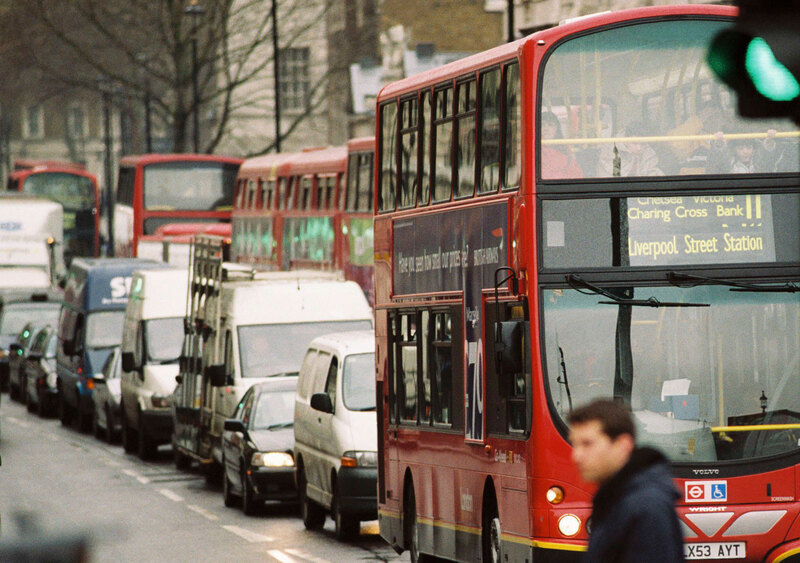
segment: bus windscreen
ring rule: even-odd
[[[571,39],[556,47],[546,62],[543,75],[540,114],[541,147],[538,168],[541,179],[565,179],[726,174],[790,173],[798,171],[799,139],[796,125],[789,119],[747,120],[736,114],[736,95],[713,75],[705,59],[708,47],[714,35],[731,24],[721,21],[651,21],[644,24],[607,28]]]

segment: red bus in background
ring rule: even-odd
[[[120,162],[113,221],[114,256],[138,256],[138,244],[141,236],[155,234],[159,226],[169,223],[184,222],[217,222],[230,220],[236,174],[243,159],[216,155],[198,154],[147,154],[123,157]]]
[[[138,245],[138,257],[159,261],[175,265],[189,267],[190,245],[195,235],[199,234],[220,236],[230,242],[232,229],[231,223],[168,223],[158,227],[154,234],[140,237]]]
[[[64,213],[64,243],[63,254],[67,264],[74,256],[89,257],[98,257],[100,249],[100,198],[96,177],[85,170],[82,164],[45,160],[15,160],[14,171],[9,175],[7,185],[8,191],[16,191],[49,199],[62,205]]]
[[[282,153],[247,159],[240,168],[233,213],[232,256],[238,262],[253,264],[265,269],[286,270],[305,268],[342,271],[346,279],[358,282],[372,303],[373,292],[372,267],[372,178],[374,162],[374,137],[349,140],[347,147],[316,148],[297,153]]]
[[[734,22],[734,7],[676,5],[618,11],[578,19],[384,87],[377,100],[378,173],[375,204],[376,374],[378,421],[378,500],[380,533],[397,550],[410,549],[412,562],[431,555],[469,562],[530,561],[577,561],[589,538],[593,486],[582,481],[572,462],[567,422],[570,410],[595,398],[612,398],[630,406],[637,428],[637,442],[659,448],[672,461],[687,560],[800,561],[800,148],[797,126],[789,120],[744,120],[737,116],[735,95],[707,68],[706,53],[712,38]]]

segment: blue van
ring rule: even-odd
[[[94,385],[93,375],[101,370],[107,358],[121,342],[124,315],[130,289],[133,271],[138,269],[164,266],[154,261],[131,258],[102,258],[94,259],[74,258],[70,266],[66,282],[58,329],[57,366],[58,409],[62,424],[69,425],[75,418],[80,430],[88,431],[92,422],[94,404],[91,396]]]

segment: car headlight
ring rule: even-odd
[[[294,461],[292,455],[286,452],[256,452],[252,455],[251,462],[251,466],[276,467],[294,467]]]
[[[377,467],[377,452],[373,451],[346,451],[340,460],[343,467]]]
[[[151,397],[151,401],[154,408],[166,408],[171,407],[172,403],[172,396],[170,395],[163,396],[159,395],[154,395]]]

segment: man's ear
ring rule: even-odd
[[[616,438],[615,443],[620,447],[629,454],[632,453],[635,447],[635,440],[632,435],[627,433],[623,433]]]

